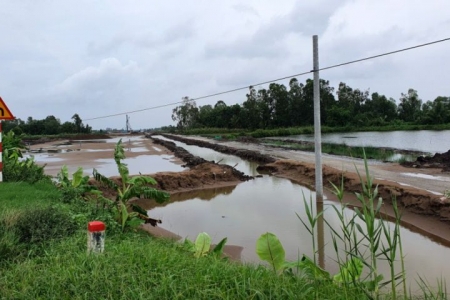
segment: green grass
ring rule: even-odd
[[[312,294],[305,282],[286,276],[277,276],[265,268],[231,263],[209,257],[194,259],[190,253],[181,251],[173,242],[154,239],[146,235],[128,234],[107,238],[104,255],[86,255],[86,235],[81,232],[78,235],[58,243],[53,243],[44,256],[9,266],[3,273],[0,279],[1,295],[6,299],[145,299],[303,299],[311,298]]]
[[[48,205],[60,199],[61,193],[52,183],[43,181],[32,184],[21,182],[8,182],[0,183],[0,207],[12,210]],[[4,210],[3,208],[0,212],[0,216]]]

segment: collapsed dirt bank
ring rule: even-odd
[[[197,146],[211,149],[221,153],[237,156],[243,159],[263,164],[275,162],[277,160],[272,157],[268,155],[265,155],[255,151],[251,151],[242,149],[238,149],[217,144],[213,144],[206,141],[194,140],[187,138],[175,135],[163,134],[159,134],[167,138],[182,142],[188,145],[193,145]],[[150,134],[149,137],[153,138]]]
[[[416,168],[434,168],[441,169],[443,173],[444,172],[450,172],[450,150],[444,153],[437,153],[433,156],[432,157],[428,156],[421,156],[417,157],[416,161],[412,162],[403,162],[402,165],[407,167]]]

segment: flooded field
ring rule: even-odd
[[[255,252],[256,241],[260,235],[269,232],[276,234],[284,246],[288,260],[296,260],[304,254],[312,256],[311,236],[301,223],[298,216],[306,220],[304,200],[315,199],[315,193],[305,187],[281,178],[265,175],[235,186],[209,188],[174,194],[169,202],[159,206],[149,201],[145,208],[151,217],[162,219],[161,227],[185,238],[194,240],[198,233],[203,232],[210,234],[216,243],[227,236],[229,245],[239,246],[241,260],[245,262],[261,263]],[[117,170],[112,157],[114,145],[120,138],[91,142],[78,141],[72,145],[53,146],[48,144],[49,149],[62,149],[55,153],[33,153],[36,160],[43,164],[47,164],[46,172],[54,176],[64,164],[68,165],[71,173],[79,166],[84,167],[86,175],[90,173],[94,167],[107,176],[117,175]],[[450,248],[436,242],[426,236],[402,227],[401,232],[406,256],[405,260],[408,279],[408,283],[413,286],[418,273],[433,283],[438,277],[450,277],[450,270],[442,260],[450,254]],[[146,174],[164,171],[183,171],[182,163],[162,146],[153,144],[151,140],[141,137],[123,138],[127,158],[125,162],[129,166],[131,174]],[[323,207],[325,223],[321,223],[318,231],[317,242],[320,246],[319,259],[323,266],[333,273],[337,270],[329,225],[339,231],[340,225],[331,205],[339,205],[330,193],[326,193]],[[187,145],[181,142],[175,141],[176,145],[182,147],[197,156],[232,166],[245,174],[254,176],[259,175],[256,170],[257,164],[249,162],[237,157],[216,152],[210,149]],[[387,263],[380,262],[380,270],[388,277]],[[411,172],[402,175],[412,177],[423,177],[427,175]],[[350,216],[354,212],[348,208],[345,213]],[[313,210],[317,210],[314,203]]]
[[[163,219],[161,227],[182,236],[194,240],[197,234],[204,231],[213,237],[214,242],[218,242],[224,237],[228,237],[228,244],[242,246],[241,258],[243,261],[261,263],[255,252],[256,241],[260,235],[266,232],[272,232],[278,236],[286,251],[287,260],[296,260],[304,254],[312,257],[311,236],[298,219],[297,214],[302,218],[306,219],[303,199],[315,199],[315,193],[300,185],[295,184],[288,180],[265,175],[261,178],[242,183],[235,187],[218,190],[203,190],[190,195],[177,194],[168,204],[150,209],[149,214],[153,217]],[[405,260],[409,283],[414,285],[414,279],[418,279],[417,274],[425,277],[432,282],[437,278],[450,276],[450,270],[442,262],[442,258],[450,255],[450,249],[434,241],[429,238],[406,228],[402,228],[401,233],[406,256]],[[322,224],[323,231],[320,237],[324,246],[320,259],[324,262],[325,267],[332,272],[336,271],[335,257],[331,239],[331,231],[327,225]],[[324,203],[324,219],[335,229],[339,229],[340,225],[334,211],[330,206],[338,205],[329,194]],[[203,153],[215,151],[195,146],[188,146],[180,142],[175,142],[180,146],[199,156],[209,159],[223,157],[221,153],[203,155]],[[241,164],[241,171],[247,174],[256,174],[252,164]],[[387,263],[380,262],[382,271],[387,279],[388,271]],[[233,158],[229,164],[241,163],[239,158]],[[353,214],[353,210],[345,210],[348,215]]]
[[[152,144],[151,141],[143,136],[125,136],[102,140],[73,141],[71,145],[60,145],[56,142],[45,145],[38,145],[31,151],[43,151],[40,153],[27,152],[24,157],[33,156],[36,162],[42,165],[46,164],[45,172],[50,175],[55,176],[59,171],[63,165],[67,165],[69,169],[69,174],[75,172],[78,167],[83,167],[85,175],[91,175],[94,167],[102,174],[106,176],[114,176],[118,175],[117,168],[113,158],[114,148],[115,144],[121,139],[124,146],[126,158],[123,162],[127,164],[131,174],[147,174],[159,172],[170,171],[178,172],[184,170],[180,162],[171,154],[164,153],[161,148]]]

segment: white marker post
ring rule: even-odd
[[[105,235],[105,231],[106,227],[104,223],[100,221],[93,221],[88,223],[88,228],[87,249],[88,253],[101,253],[104,251]]]

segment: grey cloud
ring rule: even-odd
[[[244,4],[235,4],[237,5],[233,5],[232,8],[237,11],[243,13],[256,16],[258,17],[260,16],[258,12],[252,7]]]
[[[91,41],[88,45],[88,54],[93,55],[102,55],[116,51],[121,47],[128,44],[141,48],[146,48],[163,47],[184,40],[189,39],[195,36],[195,25],[193,20],[188,20],[177,24],[160,33],[159,30],[153,29],[138,33],[124,32],[118,33],[109,40],[105,42],[95,42]]]

